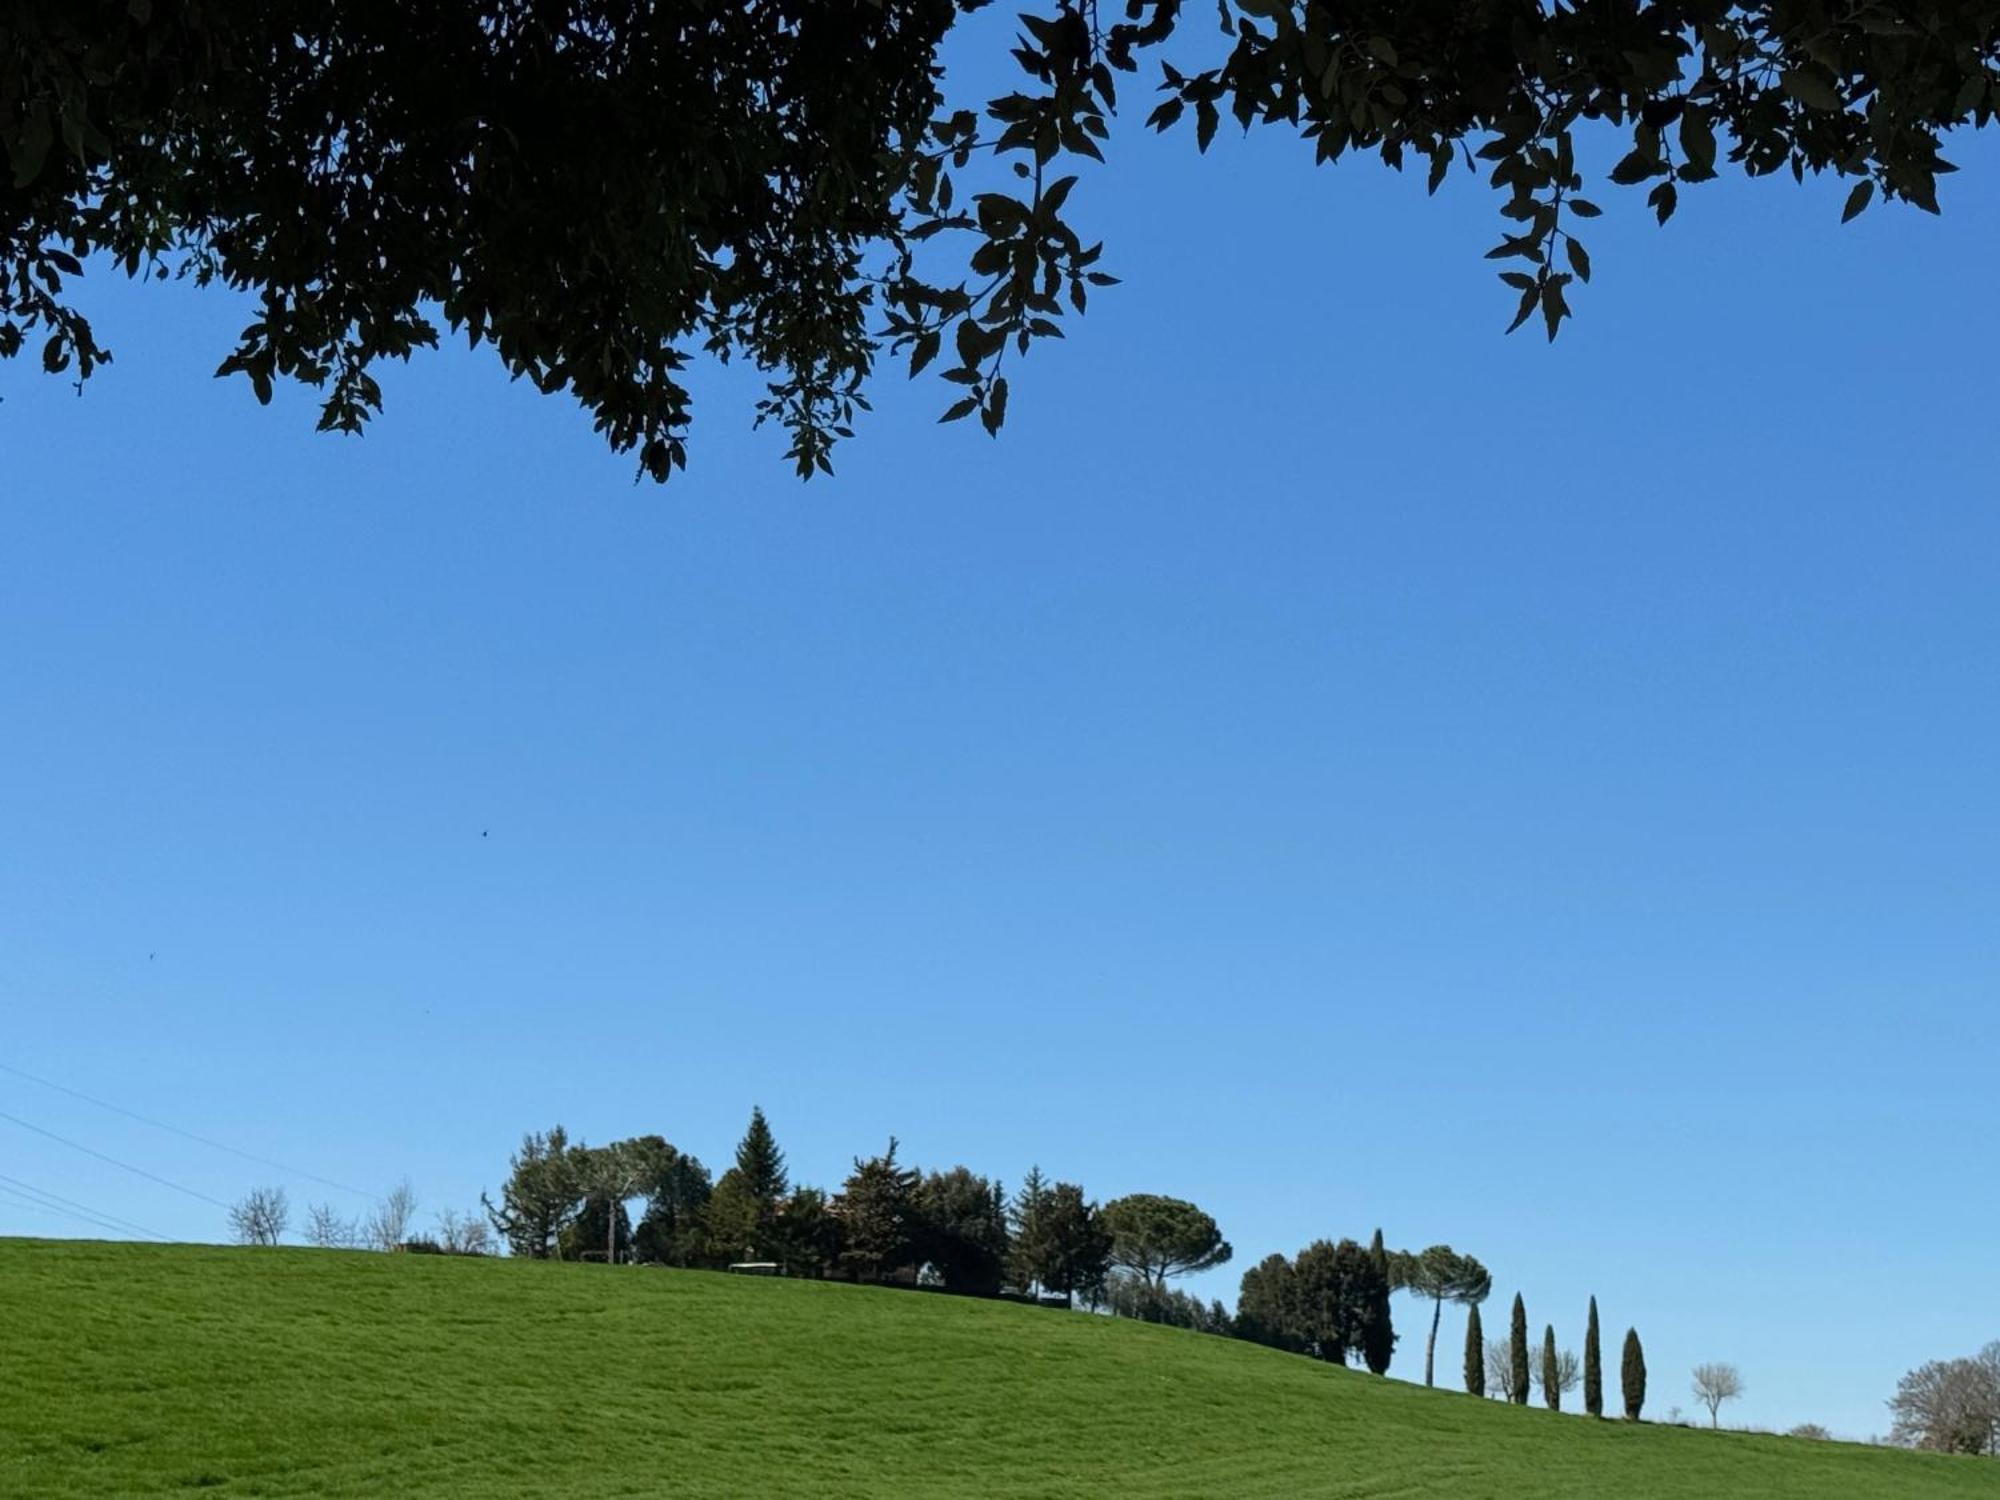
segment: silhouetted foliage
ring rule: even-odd
[[[1222,8],[1220,33],[1181,27],[1180,0],[1042,0],[1020,21],[1017,86],[994,99],[955,97],[938,59],[955,20],[985,0],[896,0],[784,7],[586,0],[436,0],[422,9],[376,0],[305,7],[254,0],[16,0],[0,17],[0,357],[30,348],[46,369],[86,377],[108,356],[66,290],[94,255],[132,275],[184,275],[249,293],[257,312],[221,366],[267,401],[279,376],[323,389],[322,427],[358,431],[383,400],[373,366],[439,342],[441,326],[492,348],[508,372],[578,399],[610,445],[660,480],[684,464],[691,407],[682,372],[695,355],[746,358],[769,377],[756,414],[787,428],[797,471],[827,470],[883,354],[906,355],[913,374],[940,359],[954,399],[944,414],[999,429],[1008,407],[1003,361],[1052,336],[1109,276],[1075,224],[1073,163],[1102,160],[1120,72],[1165,95],[1146,122],[1165,131],[1186,120],[1205,151],[1224,117],[1298,131],[1319,162],[1358,153],[1425,164],[1433,191],[1454,169],[1482,172],[1503,194],[1502,280],[1518,297],[1515,327],[1538,315],[1553,338],[1592,265],[1575,231],[1600,213],[1578,161],[1610,156],[1609,184],[1639,189],[1662,222],[1686,189],[1734,168],[1749,176],[1834,172],[1847,180],[1846,218],[1882,195],[1935,211],[1942,131],[1994,118],[1991,4],[1621,6],[1337,6],[1329,0],[1245,0]]]

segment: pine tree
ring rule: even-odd
[[[736,1148],[735,1163],[744,1187],[754,1199],[775,1213],[776,1207],[788,1195],[789,1187],[783,1155],[759,1106],[754,1108],[744,1136]]]
[[[1603,1412],[1603,1399],[1599,1317],[1594,1295],[1589,1303],[1584,1356],[1584,1398],[1586,1411],[1590,1416],[1602,1418]]]
[[[914,1203],[918,1172],[898,1165],[896,1158],[898,1142],[892,1135],[884,1155],[864,1161],[856,1157],[854,1173],[845,1181],[841,1205],[845,1240],[839,1258],[861,1281],[880,1281],[907,1268],[913,1251]]]
[[[1027,1292],[1039,1289],[1049,1268],[1049,1212],[1050,1188],[1037,1164],[1030,1169],[1008,1211],[1011,1244],[1008,1271],[1015,1284]]]
[[[1521,1295],[1517,1293],[1512,1308],[1509,1344],[1510,1375],[1509,1398],[1514,1404],[1527,1405],[1530,1393],[1530,1371],[1527,1323],[1524,1304]]]
[[[1375,1375],[1385,1375],[1392,1360],[1396,1337],[1392,1322],[1390,1262],[1380,1227],[1374,1233],[1369,1252],[1369,1258],[1372,1275],[1366,1291],[1367,1306],[1362,1351],[1367,1368]]]
[[[1475,1397],[1485,1394],[1486,1379],[1482,1322],[1479,1306],[1475,1303],[1469,1307],[1464,1356],[1464,1381],[1467,1392]]]
[[[1559,1411],[1561,1404],[1561,1374],[1559,1369],[1555,1335],[1552,1325],[1546,1325],[1541,1357],[1542,1363],[1542,1382],[1546,1404],[1551,1410]]]
[[[1635,1329],[1629,1329],[1624,1341],[1622,1361],[1622,1387],[1626,1418],[1635,1421],[1639,1419],[1644,1403],[1646,1391],[1646,1368],[1641,1343]]]

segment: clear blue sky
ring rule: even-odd
[[[773,433],[748,431],[749,380],[705,372],[691,471],[664,491],[638,486],[577,414],[458,347],[392,373],[387,414],[358,442],[314,435],[310,398],[208,379],[244,314],[222,293],[92,286],[117,361],[81,396],[18,361],[0,370],[0,1060],[318,1174],[377,1190],[407,1172],[428,1209],[474,1206],[523,1130],[560,1121],[591,1140],[655,1130],[717,1165],[761,1101],[802,1180],[830,1184],[895,1132],[912,1161],[1194,1197],[1221,1220],[1238,1261],[1198,1286],[1225,1298],[1254,1258],[1342,1234],[1470,1249],[1573,1345],[1594,1292],[1611,1341],[1640,1326],[1663,1415],[1698,1359],[1734,1360],[1749,1384],[1738,1420],[1873,1433],[1902,1370],[2000,1336],[1993,1173],[2000,972],[2000,504],[1990,252],[2000,240],[2000,152],[1963,142],[1944,218],[1875,210],[1842,230],[1838,184],[1710,185],[1662,232],[1631,191],[1604,188],[1593,285],[1560,343],[1500,335],[1511,301],[1480,257],[1500,226],[1489,191],[1460,179],[1438,197],[1362,161],[1318,173],[1290,140],[1148,141],[1125,129],[1110,174],[1076,198],[1126,283],[1018,371],[1004,438],[932,423],[945,391],[890,378],[834,480],[799,486]],[[2,1075],[0,1109],[221,1200],[276,1174]],[[0,1120],[0,1171],[177,1237],[221,1238],[220,1211]],[[0,1233],[81,1230],[0,1194]],[[1409,1306],[1397,1372],[1421,1374],[1421,1315]]]

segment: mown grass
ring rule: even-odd
[[[50,1500],[186,1494],[355,1497],[922,1496],[1534,1497],[1538,1500],[1735,1496],[1907,1500],[2000,1494],[2000,1469],[1990,1464],[1795,1440],[1597,1422],[1421,1390],[1227,1340],[1058,1311],[855,1287],[636,1269],[323,1252],[0,1240],[0,1495]]]

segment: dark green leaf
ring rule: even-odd
[[[1785,70],[1781,80],[1784,91],[1809,108],[1824,112],[1834,112],[1844,108],[1844,102],[1834,85],[1816,68],[1805,67]]]

